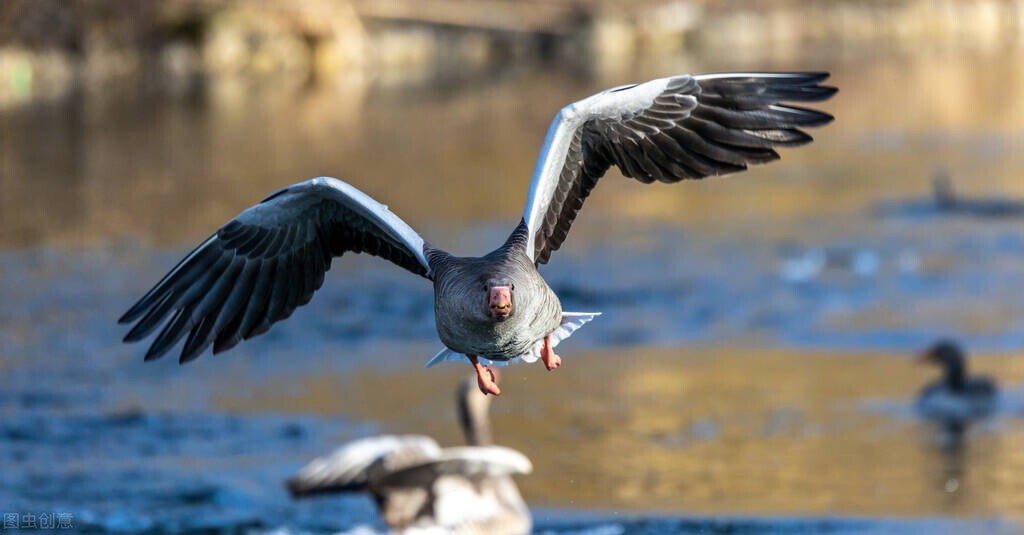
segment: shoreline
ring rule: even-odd
[[[331,79],[412,78],[429,73],[485,72],[499,65],[545,61],[596,74],[619,70],[639,61],[684,57],[722,58],[730,62],[786,62],[798,57],[843,62],[876,54],[995,52],[1024,46],[1024,0],[908,0],[896,3],[842,1],[825,4],[804,0],[762,5],[738,2],[632,0],[627,6],[595,0],[514,3],[508,0],[369,1],[365,0],[314,1],[292,6],[259,0],[191,0],[183,2],[103,1],[85,3],[9,0],[0,11],[0,109],[63,98],[78,90],[105,92],[121,84],[179,95],[198,85],[226,79],[261,79],[284,84],[308,84]]]

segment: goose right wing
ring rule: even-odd
[[[324,176],[284,188],[237,216],[194,250],[121,317],[118,323],[135,323],[123,340],[132,343],[143,339],[164,325],[145,356],[146,360],[160,358],[187,334],[179,361],[191,361],[212,345],[214,353],[225,351],[241,341],[266,332],[271,325],[290,316],[296,308],[307,303],[322,284],[333,259],[347,252],[363,252],[384,258],[416,274],[430,278],[430,269],[424,253],[424,241],[412,228],[377,201],[343,181]]]

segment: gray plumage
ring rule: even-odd
[[[381,257],[434,282],[436,323],[439,336],[450,351],[501,362],[530,354],[546,336],[562,326],[561,339],[597,314],[586,312],[568,324],[558,299],[537,271],[563,243],[575,217],[599,179],[612,165],[641,182],[670,182],[736,172],[780,157],[774,148],[807,144],[812,138],[801,129],[831,122],[831,115],[781,102],[815,102],[827,99],[837,90],[821,84],[828,73],[728,73],[677,76],[611,89],[566,106],[556,116],[545,139],[528,192],[522,220],[502,247],[482,257],[456,257],[432,246],[384,206],[345,182],[325,177],[287,187],[239,215],[191,253],[119,320],[134,324],[124,341],[140,341],[163,326],[146,355],[147,360],[162,356],[187,335],[179,360],[186,363],[212,345],[215,354],[263,332],[307,302],[320,286],[333,258],[348,252],[364,252]],[[497,284],[511,286],[511,315],[499,319],[488,316],[486,286]]]
[[[369,437],[344,445],[330,455],[313,460],[285,483],[294,497],[346,492],[367,492],[373,496],[383,519],[390,529],[403,532],[433,529],[447,533],[512,535],[529,533],[532,523],[529,511],[511,475],[529,473],[532,469],[528,459],[514,450],[492,445],[488,408],[491,398],[480,393],[471,379],[461,382],[456,393],[458,416],[468,447],[441,449],[434,440],[426,436],[410,435]]]
[[[438,334],[444,345],[457,353],[486,356],[489,360],[506,361],[530,352],[537,341],[553,331],[559,326],[562,316],[561,303],[525,253],[526,231],[525,224],[521,224],[502,247],[483,257],[455,257],[440,250],[428,249],[427,258],[434,276],[435,296],[435,317]],[[514,287],[516,312],[504,321],[495,321],[488,313],[487,293],[483,290],[488,280],[506,282]]]

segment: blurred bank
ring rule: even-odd
[[[916,56],[957,52],[992,53],[1024,45],[1024,2],[1018,0],[786,1],[642,0],[313,0],[297,3],[256,0],[7,0],[0,5],[0,107],[60,98],[74,92],[142,91],[179,94],[201,83],[241,77],[261,78],[267,83],[293,86],[340,78],[350,82],[374,78],[406,80],[428,77],[454,77],[515,62],[534,61],[553,62],[584,71],[619,70],[637,61],[691,57],[782,62],[796,58],[849,60],[880,53]]]

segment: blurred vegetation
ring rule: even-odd
[[[105,91],[126,83],[133,90],[178,93],[211,78],[240,76],[293,84],[320,78],[425,69],[458,71],[526,60],[568,62],[581,68],[611,70],[639,57],[690,54],[752,59],[819,55],[833,59],[888,52],[995,51],[1024,44],[1024,0],[783,1],[699,0],[312,0],[296,3],[261,0],[6,0],[0,4],[0,107],[61,97],[74,90]]]

